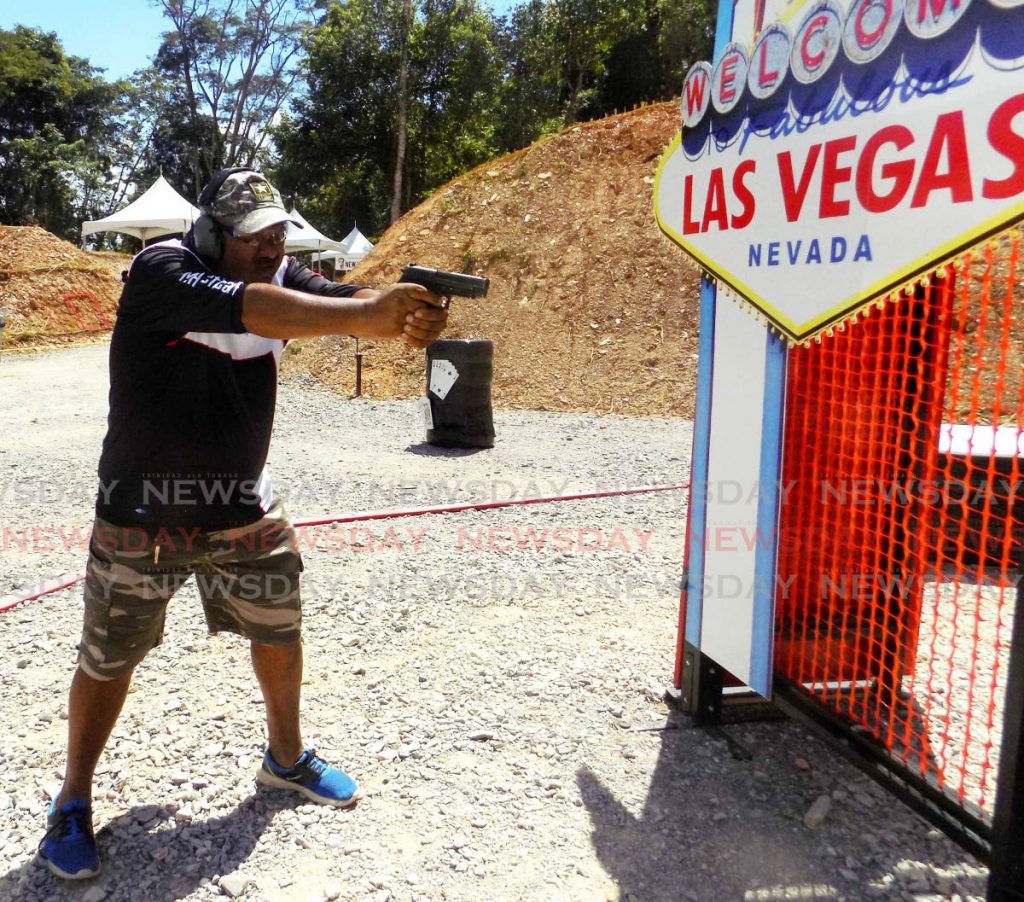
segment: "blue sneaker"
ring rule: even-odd
[[[359,791],[356,782],[340,769],[331,766],[317,756],[313,749],[307,749],[291,768],[282,768],[273,759],[268,748],[256,777],[258,782],[271,787],[296,791],[316,802],[337,807],[347,807],[359,799]]]
[[[50,871],[62,878],[72,880],[86,879],[96,876],[100,870],[100,861],[93,832],[90,805],[83,799],[71,799],[56,809],[56,798],[48,810],[48,829],[39,847],[40,854],[46,861]]]

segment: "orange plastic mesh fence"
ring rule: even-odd
[[[875,737],[894,758],[985,819],[992,813],[1012,615],[1024,552],[1024,291],[1020,285],[1021,235],[1016,230],[979,248],[958,268],[827,337],[789,354],[775,645],[776,672]]]

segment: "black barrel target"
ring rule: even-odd
[[[427,430],[427,443],[444,447],[471,448],[493,448],[495,436],[491,400],[491,389],[493,373],[493,342],[482,339],[438,339],[426,348],[426,377],[432,424]]]

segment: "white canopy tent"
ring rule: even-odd
[[[81,232],[83,241],[87,235],[105,231],[113,231],[131,235],[145,242],[160,236],[187,232],[201,211],[181,195],[160,175],[150,188],[134,201],[119,211],[100,220],[83,222]]]
[[[331,261],[338,268],[338,259],[342,260],[344,269],[351,269],[372,250],[373,245],[355,226],[352,231],[341,242],[342,248],[338,251],[332,251],[321,255],[321,259]]]
[[[286,252],[290,253],[303,252],[313,252],[322,256],[323,251],[341,251],[342,243],[329,238],[320,232],[306,221],[304,217],[293,207],[289,214],[292,219],[301,224],[301,228],[297,228],[289,222],[285,248]]]

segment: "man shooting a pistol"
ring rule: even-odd
[[[257,779],[267,785],[296,791],[319,803],[350,806],[359,795],[355,781],[317,756],[303,741],[299,717],[302,658],[299,577],[302,567],[294,531],[265,471],[274,414],[278,365],[287,339],[335,334],[400,340],[422,349],[440,335],[448,320],[438,295],[417,284],[399,283],[379,291],[327,281],[284,253],[288,215],[277,192],[259,172],[239,167],[217,173],[198,198],[202,214],[183,241],[148,246],[134,259],[121,297],[110,350],[110,411],[99,466],[100,485],[86,574],[84,627],[69,702],[68,760],[62,789],[51,804],[41,853],[54,873],[69,880],[93,877],[101,866],[90,819],[94,770],[125,700],[134,669],[161,639],[169,598],[195,573],[210,632],[231,631],[249,640],[253,668],[266,705],[268,741]]]

